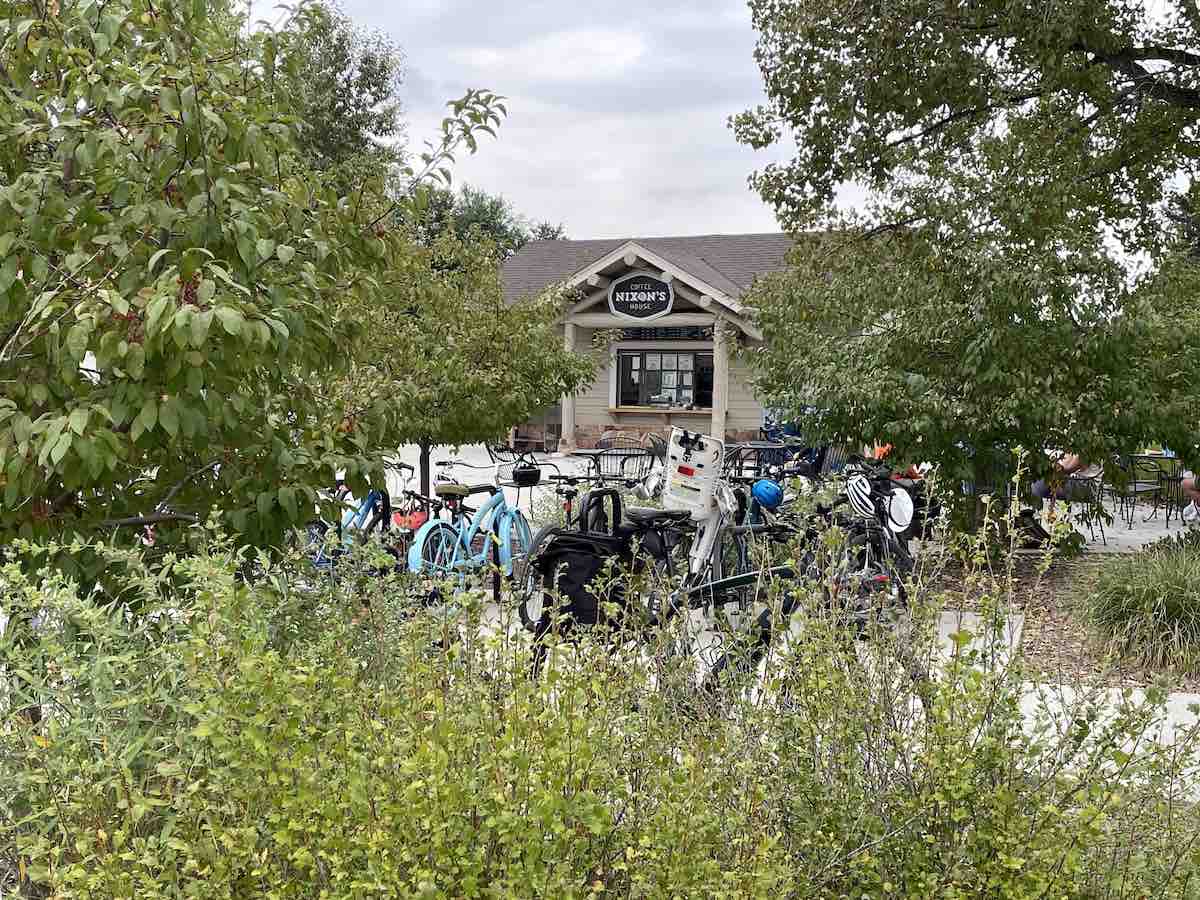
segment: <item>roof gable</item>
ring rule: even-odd
[[[783,269],[794,242],[789,235],[781,233],[720,235],[568,241],[532,241],[515,254],[502,266],[506,300],[510,302],[539,292],[554,283],[565,281],[626,245],[635,245],[661,257],[675,267],[734,299],[740,297],[758,276]]]

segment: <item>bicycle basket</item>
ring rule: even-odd
[[[542,473],[541,468],[536,465],[528,463],[519,463],[512,468],[512,483],[518,488],[528,488],[536,486],[540,483]]]

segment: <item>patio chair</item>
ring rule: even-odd
[[[607,431],[595,443],[596,449],[611,449],[634,450],[644,448],[641,438],[621,431]]]
[[[1068,512],[1072,519],[1088,528],[1092,541],[1096,541],[1096,532],[1098,528],[1103,545],[1108,546],[1104,525],[1106,513],[1103,503],[1104,495],[1104,483],[1102,473],[1089,477],[1069,476],[1066,480],[1066,493],[1071,499],[1068,504]]]
[[[821,464],[820,472],[822,476],[840,472],[844,467],[849,458],[850,453],[848,448],[844,445],[831,445],[827,448]]]
[[[1139,499],[1149,497],[1153,504],[1154,512],[1145,522],[1156,515],[1162,493],[1160,477],[1159,458],[1135,455],[1117,461],[1116,468],[1119,473],[1116,479],[1108,481],[1108,493],[1117,504],[1118,514],[1126,523],[1128,529],[1132,529]]]
[[[1164,510],[1165,525],[1169,530],[1172,516],[1178,516],[1182,525],[1182,514],[1185,504],[1185,499],[1182,488],[1183,473],[1184,469],[1182,461],[1177,458],[1170,457],[1161,459],[1159,477],[1160,485],[1159,498]]]
[[[757,441],[741,444],[728,445],[722,471],[727,477],[754,478],[764,477],[772,466],[781,465],[786,461],[788,448],[786,444],[776,441]]]
[[[659,435],[651,432],[646,435],[646,443],[660,465],[665,466],[667,451],[667,443],[665,439]]]

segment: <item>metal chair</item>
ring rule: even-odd
[[[1066,480],[1064,492],[1069,499],[1069,512],[1073,519],[1088,527],[1093,543],[1096,539],[1096,530],[1099,529],[1102,542],[1107,547],[1107,541],[1104,525],[1105,510],[1103,505],[1104,483],[1102,473],[1094,476],[1086,477],[1069,476]]]
[[[630,450],[645,449],[640,436],[636,437],[627,433],[619,431],[607,431],[597,440],[595,445],[596,449],[615,449]]]
[[[771,467],[783,465],[787,458],[788,445],[777,441],[755,441],[741,444],[734,444],[727,446],[725,459],[723,465],[723,473],[726,477],[759,478],[766,476]]]
[[[1159,498],[1164,508],[1164,519],[1166,528],[1170,528],[1172,515],[1178,516],[1182,525],[1182,515],[1185,504],[1185,499],[1182,488],[1183,474],[1184,468],[1180,459],[1172,457],[1166,457],[1160,460],[1159,479],[1160,483]]]
[[[844,445],[830,445],[827,449],[821,464],[820,473],[823,476],[839,472],[843,469],[850,456],[850,450]]]
[[[1117,479],[1108,481],[1108,492],[1117,505],[1119,515],[1126,523],[1128,529],[1132,529],[1139,498],[1149,496],[1153,504],[1154,512],[1145,521],[1156,516],[1162,492],[1162,487],[1160,478],[1161,470],[1158,457],[1134,456],[1117,460],[1116,466],[1118,473]]]

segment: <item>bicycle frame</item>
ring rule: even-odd
[[[331,569],[334,563],[334,556],[340,552],[344,552],[352,548],[353,544],[350,532],[361,530],[365,527],[373,510],[384,498],[383,491],[372,488],[357,507],[347,504],[347,508],[338,525],[338,538],[336,544],[327,550],[323,543],[319,544],[315,555],[312,559],[313,565],[320,569]]]
[[[457,523],[458,539],[453,564],[457,568],[462,567],[468,569],[478,568],[486,565],[490,548],[490,542],[484,546],[480,554],[471,554],[471,547],[475,539],[483,529],[483,525],[491,512],[491,532],[498,540],[500,520],[509,510],[503,489],[498,489],[469,519],[465,516],[460,517]]]

